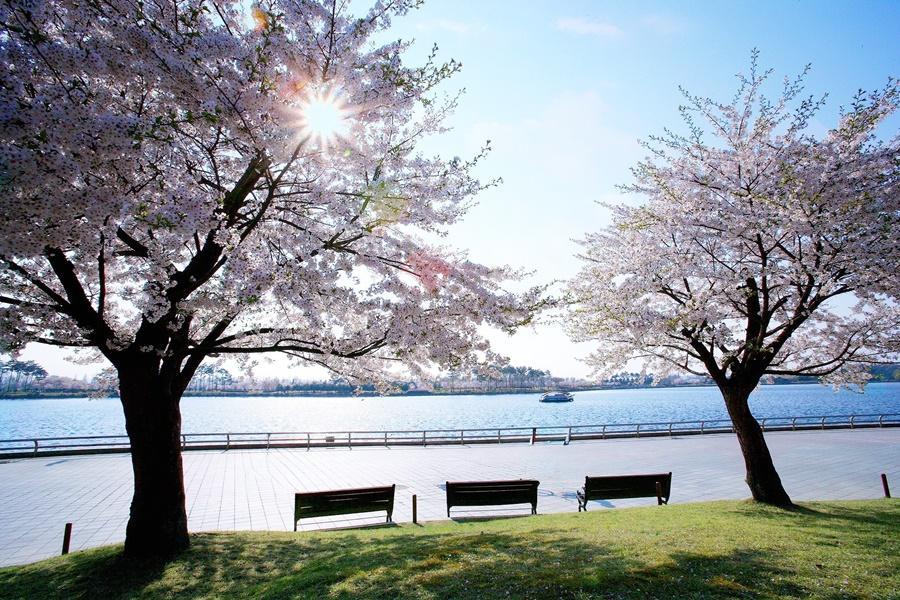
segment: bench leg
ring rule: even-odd
[[[531,514],[534,515],[536,515],[537,514],[536,509],[536,505],[533,505],[532,508]]]
[[[297,523],[295,520],[294,525],[293,529],[295,533],[297,530]]]

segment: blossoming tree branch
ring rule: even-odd
[[[4,1],[0,6],[0,168],[3,192],[0,196],[0,342],[9,350],[31,342],[97,350],[115,368],[131,447],[135,486],[124,550],[128,555],[166,555],[188,545],[180,441],[180,398],[205,357],[278,352],[325,367],[357,381],[388,381],[398,364],[415,373],[438,366],[472,368],[495,359],[478,329],[485,324],[509,331],[530,319],[542,290],[512,295],[501,286],[517,274],[472,263],[459,253],[430,244],[463,214],[472,197],[485,186],[470,173],[483,153],[467,161],[421,155],[415,148],[424,137],[441,132],[457,98],[440,95],[436,87],[460,67],[431,58],[415,68],[402,63],[406,42],[374,43],[371,38],[416,4],[415,0],[379,1],[361,17],[347,13],[343,3],[308,0],[269,0],[250,7],[236,0],[73,1],[67,0]]]
[[[733,101],[726,104],[685,93],[685,135],[669,131],[645,144],[651,155],[634,169],[635,183],[625,189],[647,198],[643,204],[612,206],[614,225],[583,240],[583,270],[569,286],[573,301],[569,326],[574,339],[603,343],[591,360],[600,371],[612,372],[637,359],[659,374],[681,370],[711,377],[721,391],[746,463],[746,479],[755,500],[781,505],[792,504],[773,463],[762,432],[749,408],[748,397],[766,375],[810,375],[836,385],[864,384],[866,364],[895,361],[900,350],[900,298],[898,226],[900,222],[900,138],[880,142],[876,128],[897,109],[900,87],[895,80],[873,94],[860,93],[842,113],[838,124],[824,135],[814,137],[807,128],[825,99],[802,98],[802,78],[786,80],[779,98],[767,98],[762,93],[769,73],[758,73],[755,52],[749,76],[740,76],[740,88]]]

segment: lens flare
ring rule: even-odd
[[[302,135],[321,146],[327,146],[339,137],[343,137],[347,132],[349,112],[346,108],[343,101],[335,91],[310,94],[300,107],[300,126]]]

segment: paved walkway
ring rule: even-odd
[[[719,435],[575,442],[568,446],[558,444],[354,449],[193,451],[183,455],[190,530],[292,530],[293,492],[397,483],[395,521],[411,520],[411,494],[417,494],[419,520],[447,519],[443,483],[448,480],[531,478],[540,479],[538,513],[576,511],[575,491],[586,475],[673,471],[672,503],[748,497],[743,477],[743,463],[734,435]],[[124,540],[132,483],[130,459],[126,454],[22,459],[0,462],[0,565],[19,564],[54,556],[60,552],[64,523],[73,521],[72,551]],[[787,490],[794,500],[872,498],[883,496],[879,475],[884,471],[900,495],[900,428],[889,429],[768,433],[766,437]],[[301,530],[382,522],[383,517],[337,518],[303,521]],[[454,509],[454,515],[528,514],[528,507],[502,507],[489,510]],[[592,503],[591,509],[653,503],[645,499]]]

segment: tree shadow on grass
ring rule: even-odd
[[[878,500],[879,510],[873,510],[866,505],[853,507],[825,502],[818,502],[811,506],[799,505],[789,509],[781,509],[748,502],[735,508],[733,512],[759,520],[769,521],[794,530],[802,530],[812,541],[827,545],[851,545],[865,551],[881,553],[893,546],[896,553],[896,540],[900,535],[900,501],[892,500]]]
[[[129,563],[116,556],[117,547],[71,556],[67,562],[49,561],[13,574],[0,572],[0,597],[9,598],[259,598],[630,598],[664,597],[695,598],[754,598],[806,596],[808,592],[792,580],[791,573],[779,568],[779,557],[768,552],[740,550],[722,553],[661,552],[638,557],[617,545],[547,531],[523,537],[511,532],[474,532],[415,535],[401,532],[363,540],[351,535],[269,537],[202,534],[194,536],[192,548],[167,565],[156,563]]]
[[[896,529],[900,528],[900,501],[887,499],[884,502],[884,508],[876,512],[866,508],[849,507],[826,503],[819,503],[814,507],[799,506],[794,510],[799,514],[817,518],[843,522],[848,525],[858,528],[861,527],[869,529],[882,529],[887,526]]]
[[[497,513],[473,514],[471,512],[463,515],[451,515],[450,520],[457,523],[471,523],[486,522],[510,520],[523,519],[533,516],[529,513],[525,514],[501,514]]]
[[[0,570],[0,598],[30,599],[35,598],[125,598],[159,580],[166,566],[166,562],[162,560],[140,561],[129,560],[122,557],[120,545],[83,552],[77,552],[65,557],[61,557],[22,567],[18,573],[5,573]]]

